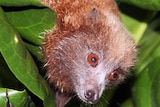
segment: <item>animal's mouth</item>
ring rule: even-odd
[[[94,90],[90,89],[92,90],[89,90],[85,91],[83,95],[79,95],[79,98],[83,101],[90,104],[95,104],[99,101],[100,97],[98,92]]]
[[[98,103],[99,99],[95,100],[90,100],[83,98],[79,98],[84,102],[90,104],[94,104]]]
[[[85,97],[88,102],[94,104],[98,102],[99,98],[99,94],[97,93],[98,92],[92,89],[91,90],[87,90],[84,94]]]

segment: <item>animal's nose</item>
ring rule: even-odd
[[[99,98],[99,95],[98,94],[95,90],[91,89],[92,90],[87,90],[84,94],[84,95],[88,102],[94,103],[98,103],[97,102]]]

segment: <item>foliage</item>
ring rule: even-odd
[[[54,101],[52,92],[42,76],[44,70],[42,65],[43,63],[42,53],[40,47],[42,45],[45,32],[51,30],[54,26],[56,22],[56,14],[52,11],[41,4],[39,0],[0,0],[0,66],[0,107],[6,107],[6,91],[8,91],[8,95],[10,103],[17,107],[35,107],[33,106],[42,107],[54,107]],[[117,0],[119,8],[121,11],[124,24],[132,34],[139,48],[137,64],[133,72],[133,76],[132,76],[123,84],[119,86],[115,89],[109,92],[107,92],[100,103],[101,106],[106,107],[113,107],[117,106],[122,107],[160,107],[160,80],[159,82],[160,74],[160,65],[159,67],[160,59],[160,4],[159,0],[146,1],[142,0]]]

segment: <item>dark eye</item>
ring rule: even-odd
[[[116,81],[119,77],[119,70],[117,69],[115,70],[109,75],[109,79],[112,81]]]
[[[94,54],[96,53],[92,53],[88,55],[87,60],[90,65],[94,67],[98,64],[98,59],[99,61],[98,55]]]

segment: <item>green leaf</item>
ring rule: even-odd
[[[159,107],[160,95],[160,90],[159,92],[160,86],[158,81],[159,79],[159,75],[160,67],[158,67],[160,62],[160,34],[159,30],[160,26],[160,21],[158,15],[156,17],[157,12],[151,12],[138,9],[134,9],[132,6],[132,8],[128,8],[125,12],[130,14],[123,14],[122,17],[125,24],[133,36],[135,38],[136,42],[140,47],[138,51],[138,62],[134,72],[135,76],[135,79],[134,84],[132,88],[132,98],[136,107]],[[130,106],[127,99],[127,101],[123,103],[122,107],[126,107]],[[144,12],[139,12],[142,11]]]
[[[156,82],[159,80],[159,76],[160,66],[159,67],[160,59],[160,46],[159,25],[160,19],[158,18],[152,22],[144,34],[140,42],[141,49],[140,50],[139,58],[140,58],[136,68],[137,72],[136,73],[136,79],[135,83],[133,87],[133,98],[136,106],[143,107],[141,106],[150,107],[159,107],[159,103],[160,97],[158,96],[160,92],[159,89],[160,89],[160,85],[159,82]]]
[[[140,7],[144,9],[153,10],[160,10],[160,1],[158,0],[116,0],[118,1],[127,3]]]
[[[160,77],[160,73],[156,73],[158,74],[156,75],[154,80],[153,83],[153,90],[152,92],[153,96],[152,94],[153,107],[160,107],[160,83],[159,79]],[[159,58],[159,60],[160,60],[160,59]],[[159,62],[160,64],[160,61]],[[159,70],[160,72],[160,69]]]
[[[35,107],[35,106],[30,97],[30,95],[29,97],[26,91],[27,90],[22,91],[12,90],[10,89],[0,88],[0,106],[3,107],[8,107],[6,106],[7,104],[7,100],[9,100],[8,104],[9,103],[15,107]],[[8,98],[8,99],[5,98],[9,97]],[[8,97],[7,95],[8,93]]]
[[[25,45],[28,50],[28,51],[32,53],[32,55],[34,55],[39,61],[44,62],[44,60],[42,50],[40,46],[36,46],[28,43],[25,43]]]
[[[142,37],[145,31],[147,30],[148,26],[149,23],[151,19],[155,16],[155,12],[146,12],[146,13],[142,15],[144,16],[140,18],[143,18],[140,20],[133,17],[127,15],[123,13],[122,16],[123,21],[126,27],[127,27],[131,34],[133,36],[136,43],[137,44],[138,44]]]
[[[56,14],[54,12],[47,8],[39,8],[35,9],[31,8],[29,9],[24,9],[20,11],[14,11],[6,12],[7,17],[9,21],[14,27],[21,35],[22,37],[31,43],[37,45],[41,45],[43,43],[43,39],[46,32],[47,31],[52,30],[56,22]]]
[[[41,5],[40,0],[0,0],[0,6],[24,6],[33,5],[42,6],[42,3]]]
[[[136,80],[135,85],[133,89],[133,94],[134,92],[133,96],[136,106],[143,107],[141,106],[150,107],[157,107],[153,105],[157,105],[157,103],[159,103],[154,101],[159,101],[159,97],[155,97],[156,93],[155,95],[155,88],[156,88],[158,94],[159,91],[157,89],[159,89],[160,87],[160,85],[157,85],[157,83],[155,83],[155,80],[157,80],[160,78],[156,78],[156,74],[157,76],[160,70],[160,65],[159,67],[160,59],[160,58],[156,58],[157,59],[153,59],[155,60],[149,64],[151,65],[148,65],[148,67],[146,67],[137,78],[137,82]],[[153,86],[156,85],[156,86],[157,87]]]
[[[155,54],[159,48],[160,41],[159,30],[160,24],[159,26],[160,20],[158,17],[156,20],[155,20],[151,23],[141,39],[140,44],[139,42],[140,48],[139,57],[140,59],[137,64],[137,74],[139,73],[148,66],[148,64],[152,62],[155,58],[160,56],[160,54],[159,53]]]
[[[0,39],[0,49],[1,53],[9,67],[12,72],[20,82],[21,82],[32,92],[41,99],[44,100],[44,105],[47,107],[53,107],[54,104],[53,99],[53,95],[50,93],[52,93],[50,89],[43,78],[42,78],[38,72],[38,70],[31,56],[24,46],[24,44],[20,37],[17,33],[8,22],[1,8],[0,13],[0,29],[1,27],[0,34],[1,34]]]

